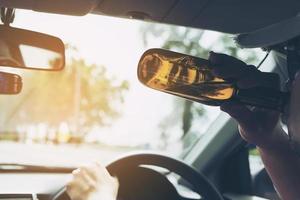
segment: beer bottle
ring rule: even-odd
[[[257,106],[259,107],[282,111],[287,100],[289,94],[271,88],[261,87],[256,87],[248,89],[239,89],[232,80],[225,80],[214,76],[208,60],[203,59],[162,49],[150,49],[143,54],[138,65],[138,77],[141,82],[147,86],[154,89],[208,105],[219,106],[223,103],[229,101],[238,101],[247,105]],[[273,75],[270,73],[265,73],[265,75]]]

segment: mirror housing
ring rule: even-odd
[[[0,72],[0,94],[11,95],[17,94],[21,92],[22,88],[22,79],[19,75],[15,74],[8,73],[4,72]]]
[[[19,68],[28,69],[33,69],[49,71],[58,71],[63,69],[65,65],[65,50],[64,43],[59,38],[45,34],[27,30],[17,28],[9,27],[11,26],[0,25],[0,66]]]

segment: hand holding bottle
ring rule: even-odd
[[[268,148],[274,145],[281,136],[283,132],[279,123],[279,117],[280,113],[277,111],[248,106],[239,102],[230,101],[222,104],[221,109],[236,119],[239,124],[239,128],[242,138],[248,142],[256,145],[260,147]],[[209,60],[213,68],[214,75],[225,80],[234,80],[238,88],[243,89],[247,89],[257,87],[263,87],[273,89],[279,89],[279,77],[274,74],[272,75],[261,72],[251,65],[248,65],[237,59],[228,55],[211,52],[210,55]]]

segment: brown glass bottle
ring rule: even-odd
[[[161,49],[150,49],[144,53],[140,60],[138,67],[138,78],[142,83],[151,88],[185,98],[190,100],[195,101],[209,105],[213,105],[218,106],[227,101],[239,101],[249,105],[259,106],[277,110],[282,110],[283,107],[286,100],[286,94],[279,91],[268,88],[263,88],[259,87],[243,90],[238,89],[232,81],[227,81],[216,77],[212,74],[212,70],[209,66],[208,60]]]

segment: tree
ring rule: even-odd
[[[105,66],[92,64],[88,64],[82,59],[71,58],[68,62],[64,70],[60,72],[31,72],[23,75],[24,88],[17,101],[6,110],[9,112],[6,123],[12,124],[25,125],[44,123],[50,127],[58,128],[62,122],[67,123],[72,132],[76,134],[83,135],[87,133],[93,128],[97,126],[105,126],[110,125],[111,121],[116,118],[121,114],[120,106],[123,102],[124,93],[129,89],[128,81],[121,81],[108,75]]]

